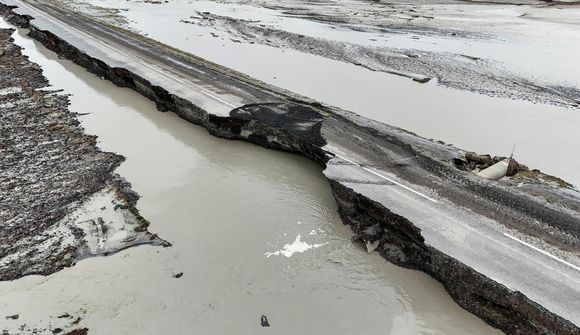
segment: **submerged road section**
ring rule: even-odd
[[[580,244],[580,201],[576,191],[562,189],[534,179],[495,181],[482,180],[472,173],[459,170],[451,163],[465,153],[461,150],[436,143],[398,129],[286,92],[140,36],[55,7],[46,2],[2,0],[12,11],[6,14],[12,22],[30,28],[30,35],[52,50],[120,86],[129,87],[153,100],[161,111],[173,111],[186,120],[204,126],[211,134],[225,138],[246,140],[270,148],[301,153],[326,166],[325,174],[330,182],[344,223],[349,225],[369,252],[376,251],[392,262],[407,267],[422,270],[441,282],[460,305],[506,333],[578,334],[580,323],[580,268],[578,264],[578,252]]]

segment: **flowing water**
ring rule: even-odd
[[[85,113],[80,119],[87,132],[97,136],[101,149],[125,155],[127,159],[117,170],[141,196],[137,207],[151,223],[150,230],[174,244],[169,248],[146,246],[134,247],[110,256],[82,260],[75,266],[46,277],[30,276],[11,282],[0,282],[0,330],[7,329],[15,333],[26,333],[37,327],[48,333],[56,327],[67,327],[80,316],[80,325],[90,328],[90,334],[256,334],[262,332],[281,334],[492,334],[499,333],[456,305],[440,285],[424,274],[390,265],[377,254],[370,254],[350,242],[351,233],[341,222],[328,184],[317,165],[299,156],[260,148],[246,143],[218,139],[208,135],[204,129],[187,123],[171,113],[159,113],[151,102],[127,89],[118,88],[54,54],[26,37],[22,29],[14,34],[16,43],[24,47],[31,60],[41,65],[52,84],[70,94],[72,112]],[[262,314],[268,317],[271,328],[262,328],[259,322]],[[4,315],[20,314],[19,320],[7,320]],[[72,318],[57,318],[67,312]]]

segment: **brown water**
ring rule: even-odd
[[[117,172],[129,180],[141,197],[137,207],[151,223],[151,230],[174,244],[171,248],[144,246],[129,249],[111,256],[87,259],[70,268],[47,277],[31,276],[12,282],[0,282],[0,330],[7,329],[16,333],[29,333],[34,327],[49,330],[71,324],[69,319],[56,317],[65,313],[82,317],[80,324],[89,328],[91,334],[254,334],[258,333],[293,334],[490,334],[497,332],[456,305],[438,283],[421,273],[396,267],[350,243],[351,232],[341,222],[328,184],[317,165],[299,156],[263,149],[246,143],[226,141],[209,136],[205,130],[187,123],[171,113],[158,113],[151,102],[129,90],[119,88],[56,56],[18,31],[15,35],[16,43],[25,47],[32,61],[41,64],[52,84],[71,94],[71,111],[90,114],[79,117],[88,133],[98,135],[99,147],[128,157]],[[268,316],[271,328],[262,328],[258,320],[263,313]],[[3,315],[20,314],[19,320],[5,320]],[[172,276],[180,272],[184,275],[178,279]]]

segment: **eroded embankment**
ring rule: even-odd
[[[164,244],[162,240],[146,231],[148,222],[140,216],[135,206],[137,195],[130,190],[130,185],[112,171],[124,160],[122,156],[100,150],[96,145],[96,137],[85,134],[75,115],[68,111],[68,97],[56,91],[46,90],[49,84],[38,65],[32,63],[21,52],[20,47],[13,44],[12,29],[0,29],[0,254],[0,280],[11,280],[34,274],[47,275],[69,266],[84,257],[109,254],[137,244]]]
[[[570,322],[554,314],[528,299],[518,292],[514,292],[456,260],[426,244],[419,229],[406,219],[391,212],[386,208],[336,181],[330,181],[343,221],[350,226],[359,238],[364,241],[379,242],[377,249],[388,260],[405,267],[422,270],[441,282],[460,305],[492,325],[510,334],[579,334],[578,328]],[[112,68],[102,61],[85,54],[50,32],[38,30],[31,25],[30,35],[58,54],[71,60],[92,72],[111,81],[119,86],[128,87],[153,100],[161,111],[173,111],[186,120],[205,127],[213,135],[224,138],[246,140],[265,147],[300,153],[322,164],[326,163],[329,157],[321,147],[324,143],[323,139],[282,127],[245,117],[238,109],[228,117],[219,117],[210,114],[186,100],[171,94],[163,88],[154,85],[136,74],[121,68]],[[28,25],[27,18],[11,16],[12,23],[16,19],[22,24]],[[309,120],[314,120],[312,127],[318,126],[315,115],[306,115]]]
[[[509,334],[578,334],[578,328],[568,321],[548,311],[519,292],[510,290],[453,258],[426,244],[420,232],[410,221],[390,211],[382,205],[354,192],[340,183],[330,180],[332,189],[339,206],[339,210],[342,220],[351,227],[357,239],[368,245],[378,242],[377,251],[388,260],[400,266],[423,271],[442,283],[453,298],[459,305],[481,318],[489,324]]]

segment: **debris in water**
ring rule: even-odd
[[[484,169],[477,173],[478,176],[488,179],[496,180],[506,176],[508,169],[510,159],[505,159],[485,169]]]
[[[183,276],[183,272],[180,272],[174,275],[172,276],[175,278],[181,278]]]
[[[377,240],[373,242],[367,241],[365,242],[367,251],[367,253],[371,253],[375,251],[379,245],[380,244],[380,240]]]
[[[8,319],[17,320],[19,318],[19,314],[13,314],[15,315],[10,315],[5,317],[8,321]]]
[[[261,318],[261,326],[264,327],[270,327],[270,325],[266,316],[264,315],[262,315]]]
[[[421,83],[426,83],[430,81],[432,79],[428,77],[415,77],[414,76],[413,81]]]
[[[302,253],[308,250],[318,248],[327,244],[328,243],[316,244],[309,244],[305,242],[301,241],[301,235],[299,234],[293,243],[284,245],[283,249],[273,252],[269,252],[265,253],[266,257],[270,257],[276,255],[282,255],[286,257],[290,257],[296,253]]]
[[[80,329],[76,329],[72,331],[65,334],[66,335],[87,335],[88,333],[88,328],[84,328]]]

